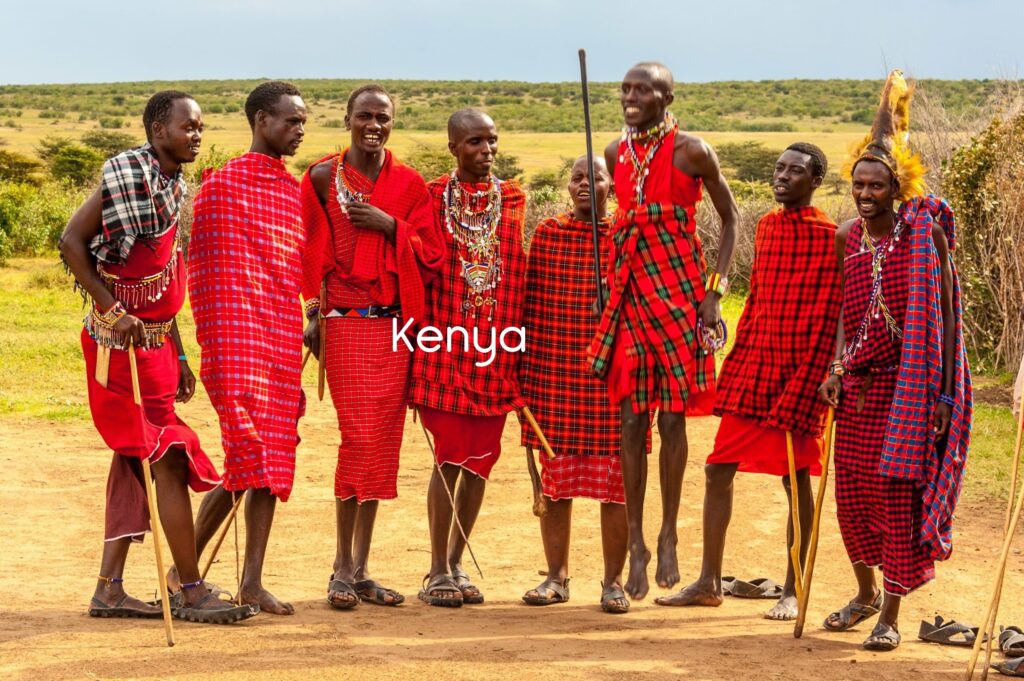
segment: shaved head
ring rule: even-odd
[[[478,109],[472,108],[464,108],[453,113],[448,120],[447,126],[449,141],[454,142],[458,141],[467,131],[480,127],[493,127],[494,123],[490,116]]]
[[[645,61],[637,64],[629,70],[635,72],[640,71],[646,73],[654,84],[666,95],[674,93],[674,78],[670,69],[665,65],[659,62],[653,61]]]
[[[595,154],[594,161],[594,167],[595,177],[602,174],[606,177],[611,178],[605,159],[601,156]],[[582,166],[583,169],[587,170],[587,155],[582,155],[576,159],[573,165],[573,169],[575,169]]]

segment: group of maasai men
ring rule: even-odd
[[[934,577],[934,561],[949,557],[952,514],[962,481],[971,421],[971,388],[962,335],[953,215],[945,201],[925,194],[920,163],[907,147],[909,89],[898,71],[889,77],[872,131],[850,159],[849,174],[858,216],[838,227],[811,202],[828,166],[821,149],[801,141],[789,146],[775,164],[772,185],[778,208],[759,219],[748,298],[717,381],[714,353],[726,340],[720,310],[737,237],[738,209],[712,147],[682,130],[670,111],[675,87],[668,67],[647,61],[630,69],[620,85],[625,131],[590,168],[586,156],[574,162],[569,179],[570,211],[543,220],[525,243],[525,193],[517,182],[494,177],[499,132],[490,116],[474,108],[454,112],[447,123],[455,170],[428,183],[387,149],[396,104],[383,86],[368,84],[350,94],[345,118],[350,144],[314,163],[297,182],[284,165],[302,143],[308,110],[294,85],[273,80],[253,89],[244,108],[253,133],[250,151],[205,176],[196,199],[186,267],[178,215],[187,192],[181,166],[196,159],[204,129],[200,107],[187,93],[166,90],[151,97],[143,117],[148,143],[106,161],[101,185],[73,216],[61,240],[61,254],[92,304],[81,335],[93,422],[114,454],[108,481],[104,551],[90,615],[160,617],[160,608],[127,595],[121,582],[129,545],[150,529],[140,461],[152,462],[162,524],[174,563],[168,581],[175,616],[201,622],[232,623],[264,611],[290,615],[294,608],[262,587],[262,570],[277,502],[291,494],[305,398],[301,386],[303,344],[317,358],[337,414],[340,440],[335,480],[337,548],[326,600],[339,610],[365,602],[396,607],[405,597],[377,581],[367,567],[379,500],[394,499],[406,411],[410,406],[428,432],[435,463],[427,494],[431,562],[419,598],[430,605],[456,607],[485,600],[464,567],[464,552],[481,508],[508,413],[530,407],[555,456],[540,455],[546,579],[523,595],[526,604],[545,605],[569,601],[569,544],[573,498],[600,501],[604,569],[600,607],[621,614],[649,591],[643,517],[653,416],[657,412],[662,509],[655,579],[663,589],[679,584],[676,525],[687,455],[686,416],[715,413],[722,419],[706,469],[702,570],[696,581],[657,604],[719,606],[723,600],[722,562],[737,470],[781,476],[787,495],[797,494],[803,552],[807,550],[813,506],[810,476],[820,475],[827,408],[834,407],[837,516],[858,586],[855,598],[827,618],[824,628],[841,632],[880,615],[864,647],[891,651],[900,641],[897,617],[902,598]],[[200,376],[220,420],[225,472],[220,476],[173,406],[192,398],[195,382],[175,322],[188,289],[202,355]],[[244,572],[233,600],[203,582],[197,560],[243,493],[246,498]],[[716,265],[708,268],[694,218],[705,190],[721,222]],[[766,617],[788,621],[798,614],[793,566]],[[521,327],[526,340],[523,352],[486,353],[476,340]],[[460,332],[426,350],[396,339],[396,330],[429,328]],[[524,423],[522,442],[531,458],[543,441]],[[135,356],[143,407],[133,403],[130,353]],[[187,486],[205,494],[194,524]],[[791,437],[797,490],[789,488],[787,438]],[[595,285],[595,264],[604,274],[601,292]],[[606,211],[613,189],[618,210]]]

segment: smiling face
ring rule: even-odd
[[[881,162],[869,160],[864,160],[857,163],[853,172],[851,190],[858,214],[861,218],[868,220],[892,212],[899,186],[889,169]]]
[[[200,150],[204,128],[200,106],[190,98],[175,99],[166,121],[154,121],[152,125],[152,137],[151,142],[155,148],[165,156],[180,164],[194,161]]]
[[[456,125],[450,127],[449,150],[457,160],[459,177],[464,181],[475,182],[484,182],[490,175],[492,166],[498,149],[498,136],[493,119],[480,111],[460,119]]]
[[[620,100],[626,125],[630,127],[643,129],[657,125],[665,115],[665,111],[675,99],[666,81],[654,68],[638,66],[630,70],[623,79],[620,91]]]
[[[382,92],[368,91],[360,94],[353,103],[352,112],[345,116],[346,127],[351,131],[351,146],[369,155],[373,155],[382,151],[389,138],[394,122],[394,107],[390,99]]]
[[[810,205],[813,193],[821,184],[822,178],[814,176],[813,158],[808,154],[791,149],[784,151],[776,163],[773,175],[773,191],[775,200],[788,208],[793,207]]]
[[[261,110],[256,113],[254,124],[269,147],[279,156],[291,156],[296,153],[304,138],[304,128],[307,118],[307,110],[301,97],[294,95],[281,95],[271,112]]]
[[[569,194],[574,206],[574,214],[578,219],[589,220],[591,216],[591,189],[586,157],[582,157],[575,162],[571,172],[568,187]],[[604,158],[595,157],[594,162],[595,185],[593,189],[593,193],[599,216],[603,216],[606,211],[607,201],[611,186],[611,180]]]

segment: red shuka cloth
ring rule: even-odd
[[[528,259],[523,323],[528,341],[519,369],[523,395],[557,457],[552,460],[541,454],[544,494],[554,500],[586,496],[603,502],[624,503],[620,461],[620,411],[608,401],[606,386],[588,370],[585,352],[598,323],[592,309],[596,296],[592,223],[577,220],[571,212],[542,220],[534,233]],[[602,271],[607,264],[609,219],[602,220],[599,226]],[[526,422],[521,423],[522,445],[540,450],[540,441]]]
[[[189,461],[189,485],[196,491],[206,491],[219,484],[220,476],[200,446],[197,436],[175,413],[175,401],[179,380],[177,352],[169,337],[161,348],[136,350],[142,408],[135,405],[128,356],[125,350],[111,349],[107,388],[95,381],[97,344],[84,328],[81,334],[91,415],[96,428],[104,441],[115,453],[108,478],[105,532],[105,540],[139,536],[149,529],[149,514],[141,470],[135,463],[117,458],[146,458],[155,463],[170,449],[183,449]],[[156,240],[136,240],[125,263],[104,266],[105,271],[130,281],[159,273],[173,260],[170,282],[159,298],[129,309],[132,314],[147,322],[164,322],[174,318],[183,304],[185,287],[182,254],[176,247],[176,226]]]
[[[525,215],[525,194],[516,181],[501,181],[502,212],[497,232],[500,245],[501,280],[494,294],[493,320],[488,321],[488,307],[476,308],[476,316],[463,308],[468,285],[463,277],[458,248],[451,234],[444,228],[443,199],[450,177],[445,175],[428,184],[447,247],[447,252],[438,279],[428,291],[428,317],[430,325],[438,327],[446,337],[448,327],[463,327],[469,334],[469,352],[463,352],[462,333],[455,333],[451,352],[447,352],[444,341],[438,351],[430,353],[420,351],[414,352],[410,401],[414,404],[454,413],[482,416],[498,416],[520,408],[523,404],[519,381],[519,353],[502,351],[498,337],[504,329],[522,326],[526,257],[523,247],[523,226]],[[490,360],[488,353],[478,352],[473,345],[473,334],[476,329],[480,346],[488,346],[493,331],[496,350],[494,360],[485,367],[474,364]],[[464,184],[469,191],[483,189],[487,186]]]
[[[645,186],[646,205],[635,206],[633,169],[628,160],[625,139],[619,143],[619,158],[614,171],[615,189],[619,204],[614,226],[608,277],[611,291],[596,334],[587,353],[594,373],[607,381],[610,397],[615,405],[628,397],[636,414],[658,407],[669,412],[710,413],[714,394],[714,356],[701,348],[695,334],[697,309],[705,294],[706,265],[693,217],[701,197],[701,183],[673,166],[675,132],[669,133],[650,163]]]
[[[418,411],[423,424],[433,437],[434,453],[435,459],[439,465],[449,464],[458,466],[486,480],[500,456],[501,450],[501,439],[506,419],[506,414],[491,416],[477,416],[454,413],[421,406]]]
[[[757,227],[749,294],[737,326],[734,345],[724,362],[718,381],[715,414],[740,416],[767,427],[818,438],[822,434],[826,405],[818,398],[817,389],[826,376],[829,362],[833,355],[840,303],[840,277],[834,249],[836,225],[818,208],[809,206],[790,210],[777,209],[761,217]]]
[[[421,177],[386,151],[385,163],[375,183],[350,167],[345,167],[346,179],[359,192],[371,194],[371,203],[396,219],[398,248],[377,232],[356,229],[342,210],[334,190],[340,155],[329,156],[318,163],[331,162],[330,192],[325,212],[308,171],[302,181],[303,219],[310,237],[304,252],[303,296],[309,299],[320,297],[320,281],[327,277],[327,301],[320,301],[324,315],[336,307],[388,306],[401,301],[403,310],[411,306],[415,317],[422,317],[425,301],[424,282],[432,280],[444,254],[444,242],[433,216],[431,198]],[[337,415],[341,439],[335,476],[335,496],[342,499],[373,500],[394,499],[397,495],[397,478],[404,423],[410,361],[410,354],[403,343],[392,349],[392,319],[334,318],[327,319],[326,348],[326,376]],[[418,296],[419,313],[412,297]]]
[[[789,475],[786,431],[762,425],[754,420],[727,413],[722,417],[716,436],[713,451],[706,460],[706,464],[738,464],[738,471],[783,476]],[[793,432],[794,457],[796,470],[808,468],[811,475],[821,475],[821,460],[824,447],[822,439]]]
[[[189,250],[189,290],[202,357],[201,377],[219,417],[225,457],[224,488],[231,491],[265,487],[285,502],[292,489],[298,440],[297,423],[304,409],[301,376],[303,317],[299,300],[302,274],[301,252],[304,245],[299,186],[282,161],[252,151],[228,162],[223,168],[206,177],[194,204],[194,219]]]
[[[851,562],[881,567],[884,589],[893,595],[904,596],[934,578],[934,563],[920,538],[924,508],[924,488],[919,482],[883,476],[879,470],[904,341],[888,332],[884,316],[875,319],[872,315],[862,346],[846,361],[842,395],[836,415],[835,465],[837,517],[841,534]],[[871,255],[861,247],[863,222],[857,219],[847,236],[842,297],[842,320],[847,340],[853,338],[868,308],[872,286]],[[882,293],[886,304],[898,328],[903,329],[906,321],[911,275],[911,241],[905,232],[884,261]]]

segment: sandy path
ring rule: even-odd
[[[731,600],[719,609],[669,609],[653,605],[658,587],[626,616],[606,616],[597,607],[601,569],[597,503],[577,502],[572,559],[572,602],[539,610],[520,604],[521,593],[541,580],[536,573],[544,564],[517,427],[511,419],[505,434],[506,453],[495,469],[473,543],[486,577],[479,581],[488,603],[452,611],[429,608],[414,598],[428,563],[424,495],[431,464],[420,427],[408,422],[398,500],[381,507],[372,567],[378,579],[405,592],[408,604],[393,610],[364,605],[351,612],[333,612],[323,601],[334,548],[332,486],[336,434],[332,409],[326,404],[312,404],[302,427],[303,442],[293,499],[279,509],[264,579],[269,588],[297,605],[294,618],[262,616],[230,628],[176,623],[177,647],[166,649],[160,622],[96,620],[84,614],[98,564],[102,525],[102,498],[108,455],[90,424],[0,420],[0,463],[6,473],[0,483],[0,677],[33,679],[126,678],[256,678],[277,679],[398,678],[604,678],[685,676],[692,679],[959,679],[968,652],[915,641],[918,621],[937,613],[978,623],[987,597],[1003,509],[995,504],[962,506],[955,558],[939,567],[939,578],[908,599],[901,619],[905,645],[892,655],[871,654],[858,649],[866,630],[828,636],[818,627],[827,612],[853,595],[852,576],[837,534],[833,501],[829,497],[808,625],[802,641],[792,639],[792,627],[758,617],[771,602]],[[735,515],[726,554],[726,575],[783,577],[785,497],[776,479],[748,475],[737,478]],[[718,421],[708,417],[691,422],[691,458],[683,491],[679,555],[684,580],[696,575],[700,557],[701,468]],[[1024,557],[1013,555],[1001,622],[1024,624]],[[219,444],[214,413],[203,395],[181,411],[218,460]],[[127,585],[138,597],[153,593],[152,547],[148,543],[130,554]],[[230,537],[210,577],[226,586],[234,583],[233,546]],[[661,513],[656,489],[651,491],[647,524],[648,541],[653,544]]]

